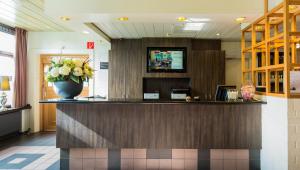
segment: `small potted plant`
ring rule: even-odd
[[[89,65],[89,61],[87,60],[75,59],[67,59],[55,58],[51,61],[51,65],[49,68],[46,79],[49,82],[53,82],[54,84],[54,89],[55,93],[64,99],[74,99],[74,97],[79,95],[81,92],[83,88],[83,83],[84,81],[88,81],[89,78],[92,78],[94,71]]]

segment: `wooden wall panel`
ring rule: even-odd
[[[108,97],[111,98],[125,98],[125,61],[126,61],[124,56],[127,52],[127,50],[125,54],[123,49],[127,49],[125,48],[127,47],[118,40],[112,40],[111,45],[112,50],[110,52],[109,60],[108,85],[109,89],[108,90]]]
[[[100,148],[152,148],[156,149],[163,148],[178,148],[182,149],[186,148],[203,149],[261,149],[261,104],[242,104],[238,105],[216,104],[177,104],[167,103],[161,104],[123,103],[119,104],[105,103],[96,103],[94,104],[58,104],[57,109],[57,147],[62,148],[91,148],[95,147]]]
[[[191,43],[192,45],[191,49],[194,51],[198,51],[215,50],[220,51],[221,49],[221,40],[205,39],[191,39]]]
[[[143,78],[189,78],[192,80],[193,96],[199,95],[204,99],[210,99],[214,97],[216,84],[225,84],[225,53],[221,51],[221,40],[207,40],[184,38],[145,38],[141,39],[113,39],[111,43],[112,45],[109,60],[109,86],[108,94],[109,98],[118,98],[139,99],[143,99]],[[187,47],[187,73],[147,73],[147,47]]]
[[[111,43],[112,45],[109,58],[109,89],[108,98],[126,98],[141,99],[143,91],[142,90],[142,68],[141,45],[142,40],[135,39],[131,40],[125,39],[114,39]]]
[[[127,55],[123,56],[126,58],[125,64],[126,66],[125,75],[125,82],[126,98],[133,99],[142,99],[143,94],[143,90],[142,81],[143,83],[142,74],[142,50],[141,52],[142,45],[142,41],[140,40],[121,40],[128,44],[128,46],[123,51],[125,54],[127,51]]]
[[[212,50],[208,51],[193,51],[192,54],[192,69],[191,79],[192,93],[194,96],[198,96],[203,100],[210,100],[214,99],[215,94],[217,85],[221,85],[225,84],[225,52],[223,51],[217,51]]]

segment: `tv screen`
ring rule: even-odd
[[[182,73],[186,72],[186,51],[187,51],[185,47],[156,47],[158,48],[153,47],[149,47],[147,50],[148,55],[147,62],[147,71],[150,72],[178,72]]]

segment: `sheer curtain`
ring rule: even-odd
[[[26,74],[27,66],[27,31],[23,29],[19,28],[16,28],[15,32],[16,38],[16,44],[15,63],[15,72],[14,91],[14,107],[16,107],[16,108],[25,106],[27,103],[27,78]]]

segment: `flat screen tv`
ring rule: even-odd
[[[147,72],[164,72],[173,73],[171,72],[178,73],[186,73],[187,49],[184,47],[148,47],[147,50]]]

